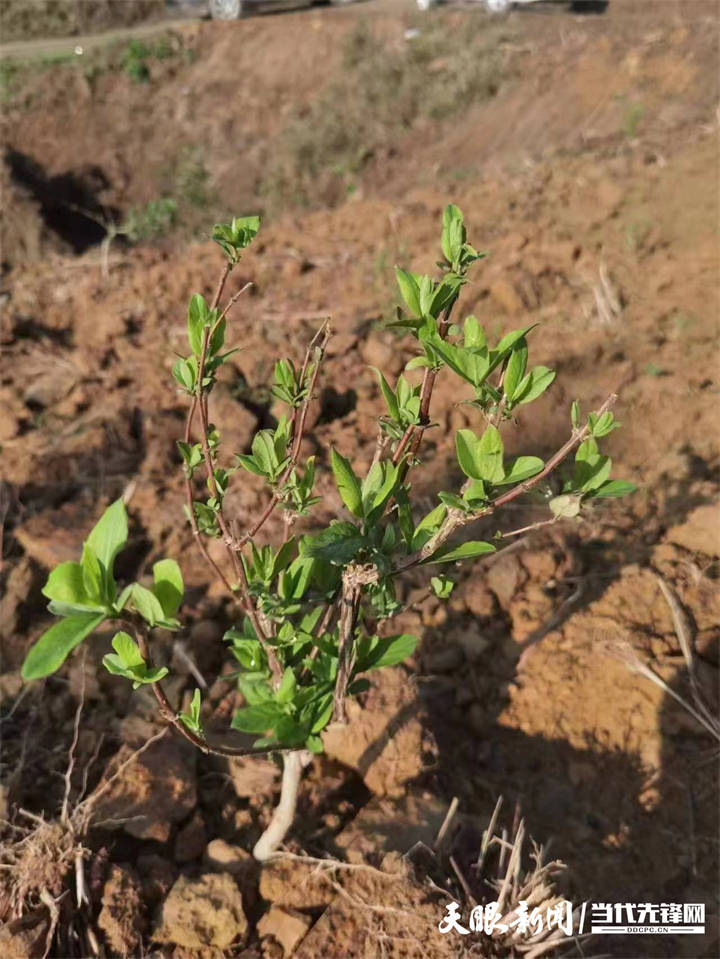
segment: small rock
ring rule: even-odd
[[[225,872],[235,875],[248,872],[255,866],[255,861],[248,851],[239,846],[233,845],[221,839],[215,839],[208,844],[205,851],[204,860],[207,866],[211,869],[218,872]]]
[[[261,898],[284,908],[293,908],[313,909],[322,908],[328,905],[335,895],[332,885],[326,875],[318,871],[313,864],[289,860],[278,860],[263,864],[260,874],[259,891]]]
[[[111,829],[123,829],[131,835],[144,839],[152,839],[162,842],[169,840],[172,825],[186,818],[196,806],[195,753],[176,740],[166,737],[152,745],[124,770],[124,774],[115,780],[96,806],[97,821],[104,820],[105,827]],[[134,751],[127,745],[123,745],[111,762],[105,775],[110,775]]]
[[[68,393],[74,384],[73,379],[68,377],[64,371],[55,368],[42,375],[32,378],[24,393],[24,401],[29,407],[46,409],[54,404]]]
[[[261,938],[272,936],[282,947],[285,956],[291,956],[306,934],[312,923],[311,918],[296,911],[289,910],[273,905],[267,913],[262,917],[257,926],[257,931]]]
[[[226,949],[238,939],[242,944],[247,934],[248,924],[243,910],[242,896],[230,874],[208,873],[195,880],[182,876],[175,883],[161,908],[158,922],[152,938],[159,942],[171,943],[190,949],[198,949],[210,946],[219,949]]]
[[[135,955],[139,952],[145,925],[143,899],[139,881],[128,871],[113,863],[103,889],[101,910],[98,919],[98,924],[105,936],[106,942],[112,951],[123,956]]]
[[[202,855],[206,842],[206,833],[204,821],[200,813],[196,811],[192,818],[178,833],[174,847],[174,855],[177,862],[182,863],[197,859]]]

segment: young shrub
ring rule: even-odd
[[[246,703],[231,720],[234,729],[257,736],[253,748],[214,745],[203,730],[201,692],[196,689],[188,712],[177,712],[161,685],[168,667],[153,664],[147,638],[148,628],[178,629],[184,582],[177,562],[168,558],[153,565],[154,586],[115,583],[114,560],[128,537],[127,517],[121,500],[110,505],[87,539],[79,563],[63,563],[51,573],[44,590],[59,621],[32,646],[22,670],[25,680],[41,678],[57,670],[74,647],[107,620],[119,624],[104,666],[134,685],[150,684],[166,719],[201,750],[227,756],[279,752],[285,763],[281,799],[270,826],[254,850],[259,859],[270,857],[291,826],[302,768],[323,748],[321,733],[330,722],[346,722],[346,701],[368,689],[367,673],[403,661],[415,651],[417,636],[379,633],[376,625],[400,611],[394,583],[406,571],[419,566],[448,567],[492,553],[521,530],[498,532],[492,541],[454,539],[455,534],[533,490],[553,471],[573,460],[560,494],[549,501],[547,517],[530,528],[577,516],[588,503],[632,492],[632,484],[611,478],[611,461],[598,445],[617,425],[611,410],[614,394],[582,420],[577,401],[571,407],[569,439],[546,461],[532,454],[507,461],[501,431],[518,408],[534,402],[553,384],[554,371],[528,363],[531,327],[512,330],[492,346],[476,317],[452,320],[469,271],[483,256],[468,243],[462,213],[452,204],[444,210],[439,280],[397,268],[397,281],[404,304],[393,324],[416,338],[418,349],[406,369],[423,371],[418,384],[402,374],[392,385],[381,370],[375,370],[387,410],[381,418],[374,460],[364,476],[336,449],[329,450],[329,461],[344,515],[307,535],[293,535],[294,518],[313,513],[316,461],[301,458],[302,440],[330,330],[325,323],[309,345],[301,366],[281,357],[275,364],[272,394],[288,408],[274,429],[259,429],[247,455],[221,450],[221,435],[210,421],[209,405],[218,369],[231,353],[224,351],[228,315],[243,289],[222,303],[226,280],[259,229],[258,217],[237,218],[214,227],[213,236],[227,259],[212,302],[197,293],[189,301],[187,316],[189,353],[175,362],[172,375],[189,402],[184,438],[177,443],[183,460],[187,518],[198,549],[237,605],[237,623],[224,637],[240,669],[238,684]],[[459,430],[455,438],[457,460],[466,480],[459,489],[439,492],[437,505],[422,517],[412,507],[410,474],[422,464],[420,454],[436,380],[440,375],[470,384],[479,427]],[[247,471],[265,479],[268,495],[266,507],[238,533],[225,508],[226,491]],[[256,537],[276,509],[285,512],[284,534],[275,545],[258,545]],[[442,572],[430,577],[430,587],[440,599],[450,595],[453,581]],[[215,536],[225,545],[226,564],[216,563],[205,544]]]

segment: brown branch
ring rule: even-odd
[[[418,565],[424,560],[428,558],[458,529],[492,514],[498,509],[533,489],[558,467],[561,463],[589,434],[589,422],[582,429],[574,430],[567,442],[550,458],[541,472],[520,484],[491,502],[488,506],[470,515],[456,509],[450,509],[442,525],[435,535],[418,551],[410,556],[396,568],[395,572],[403,572]],[[617,394],[610,394],[596,413],[599,418],[617,402]]]
[[[161,683],[156,682],[151,684],[152,689],[159,706],[160,715],[168,722],[188,741],[204,753],[228,757],[262,755],[277,751],[281,747],[275,746],[269,746],[258,749],[243,747],[222,746],[218,744],[212,744],[186,727],[173,708]],[[141,654],[149,670],[153,666],[146,637],[142,630],[130,628],[134,634]],[[288,748],[283,746],[284,752]]]
[[[228,260],[225,264],[218,281],[218,283],[214,297],[210,306],[210,310],[214,310],[218,307],[227,279],[235,264]]]
[[[315,363],[307,393],[301,406],[299,415],[295,421],[297,410],[293,410],[293,426],[291,455],[287,466],[277,483],[275,491],[259,518],[236,540],[232,544],[233,549],[239,550],[251,540],[263,526],[283,498],[283,488],[297,464],[309,408],[319,373],[320,367],[331,332],[326,322],[316,334],[307,349],[300,382],[303,382],[310,360],[311,352],[315,352]],[[322,341],[317,346],[317,340],[322,334]]]
[[[537,522],[518,529],[502,533],[501,535],[503,539],[509,538],[528,533],[547,526],[557,523],[562,517],[555,516],[550,519]]]
[[[363,588],[378,581],[379,575],[377,568],[373,564],[363,565],[352,564],[345,569],[342,579],[342,591],[340,599],[339,639],[338,646],[338,663],[333,702],[332,722],[347,722],[345,703],[347,689],[355,663],[356,652],[354,640]]]
[[[241,606],[249,617],[258,638],[263,644],[275,682],[279,683],[283,673],[275,651],[267,641],[267,636],[250,594],[249,585],[241,557],[233,547],[234,538],[223,513],[208,436],[209,421],[207,403],[207,395],[204,391],[203,383],[209,345],[212,332],[218,325],[219,319],[213,328],[205,327],[199,359],[196,389],[186,423],[186,443],[190,442],[191,427],[195,409],[199,410],[201,425],[201,444],[210,492],[219,504],[215,515],[238,583],[242,600]],[[194,513],[191,480],[186,474],[186,495],[189,499],[189,507],[194,536],[203,554],[230,593],[235,597],[235,592],[220,568],[210,557],[202,541]],[[227,262],[220,278],[211,309],[216,309],[222,294],[226,280],[233,266]],[[234,301],[238,296],[232,298],[225,312]],[[247,289],[247,284],[240,292]]]
[[[194,540],[205,561],[221,582],[227,591],[232,595],[234,600],[244,608],[237,594],[232,588],[230,583],[222,570],[210,555],[201,536],[194,510],[194,502],[191,477],[185,467],[184,472],[185,499]],[[185,443],[190,445],[192,424],[197,403],[196,395],[192,401],[186,422],[185,435]]]
[[[338,662],[336,682],[333,697],[333,703],[332,722],[347,723],[345,700],[352,668],[354,634],[357,623],[361,594],[360,585],[348,583],[344,577],[339,628]]]
[[[420,395],[420,405],[418,417],[419,422],[408,427],[403,435],[393,456],[392,463],[396,467],[402,460],[409,446],[409,452],[403,473],[403,481],[410,467],[410,461],[416,456],[425,431],[430,424],[429,414],[432,395],[439,367],[426,367],[424,373]],[[456,301],[454,300],[445,310],[438,325],[438,335],[445,340],[449,327],[452,310]]]

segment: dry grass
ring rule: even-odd
[[[40,38],[67,36],[94,32],[115,27],[124,27],[165,15],[165,0],[133,0],[129,3],[116,0],[4,0],[0,5],[0,25],[3,42]]]
[[[378,34],[371,21],[362,21],[346,42],[339,74],[309,108],[292,114],[270,155],[268,171],[261,188],[271,209],[292,204],[338,203],[354,190],[363,169],[373,160],[379,162],[391,155],[400,138],[426,121],[451,120],[475,104],[495,95],[508,72],[503,47],[505,29],[481,17],[455,18],[432,16],[419,19],[419,27],[403,40],[392,42]]]

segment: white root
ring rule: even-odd
[[[283,772],[280,798],[269,825],[253,849],[253,854],[256,860],[263,862],[270,859],[284,839],[294,820],[300,780],[303,769],[312,761],[312,755],[307,749],[283,753]]]

